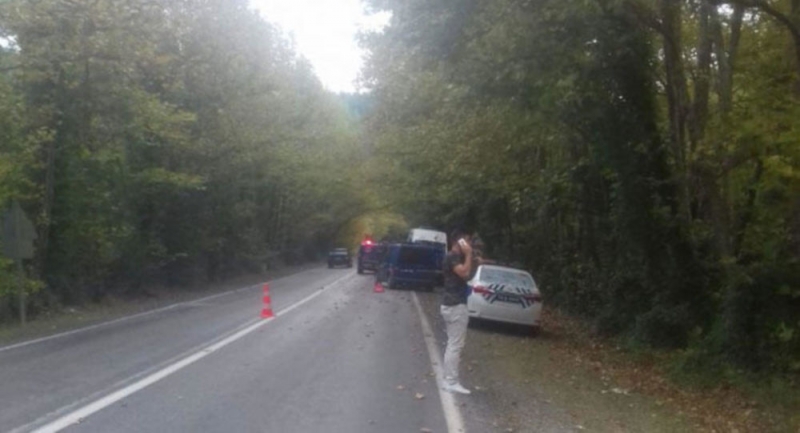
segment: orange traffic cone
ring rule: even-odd
[[[384,289],[380,281],[376,281],[374,287],[374,293],[383,293],[384,291]]]
[[[266,319],[275,317],[274,316],[271,305],[271,298],[269,294],[269,285],[265,283],[263,286],[263,308],[261,314],[261,318]]]

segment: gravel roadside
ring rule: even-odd
[[[473,390],[472,396],[460,397],[469,432],[561,433],[566,432],[649,432],[660,433],[687,432],[696,430],[686,417],[671,410],[656,399],[615,385],[611,379],[603,374],[602,367],[587,365],[574,359],[574,353],[561,348],[565,336],[548,328],[548,317],[545,317],[543,331],[536,337],[531,336],[527,329],[488,323],[471,324],[462,363],[462,374],[465,385]],[[439,294],[418,293],[424,310],[430,319],[441,348],[445,343],[444,325],[438,312]]]

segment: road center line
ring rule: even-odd
[[[326,288],[332,287],[355,274],[349,273],[300,300],[276,313],[275,317],[258,321],[217,342],[210,345],[129,385],[59,418],[35,430],[34,433],[55,433],[79,422],[91,415],[145,388],[179,371],[234,342],[259,329],[277,318],[286,314],[324,293]]]
[[[103,322],[48,336],[0,347],[0,352],[11,350],[48,341],[104,327],[134,319],[148,316],[171,310],[177,307],[199,303],[248,290],[253,290],[265,283],[256,284],[223,292],[197,299],[184,301],[172,304],[166,306]],[[288,275],[266,282],[270,284],[300,274],[314,268]]]
[[[420,319],[422,327],[423,335],[434,373],[436,377],[437,387],[445,418],[448,430],[448,433],[466,433],[463,417],[453,395],[449,392],[443,390],[444,381],[443,380],[442,361],[432,329],[421,306],[416,292],[412,292],[412,297]]]

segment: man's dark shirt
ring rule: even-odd
[[[467,303],[468,290],[466,281],[454,272],[453,268],[463,263],[465,259],[463,255],[449,251],[444,261],[444,291],[442,301],[442,306],[453,306]]]

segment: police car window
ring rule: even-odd
[[[529,276],[525,274],[495,269],[486,268],[482,270],[480,279],[486,282],[502,284],[524,287],[534,287],[535,285],[533,279]]]

